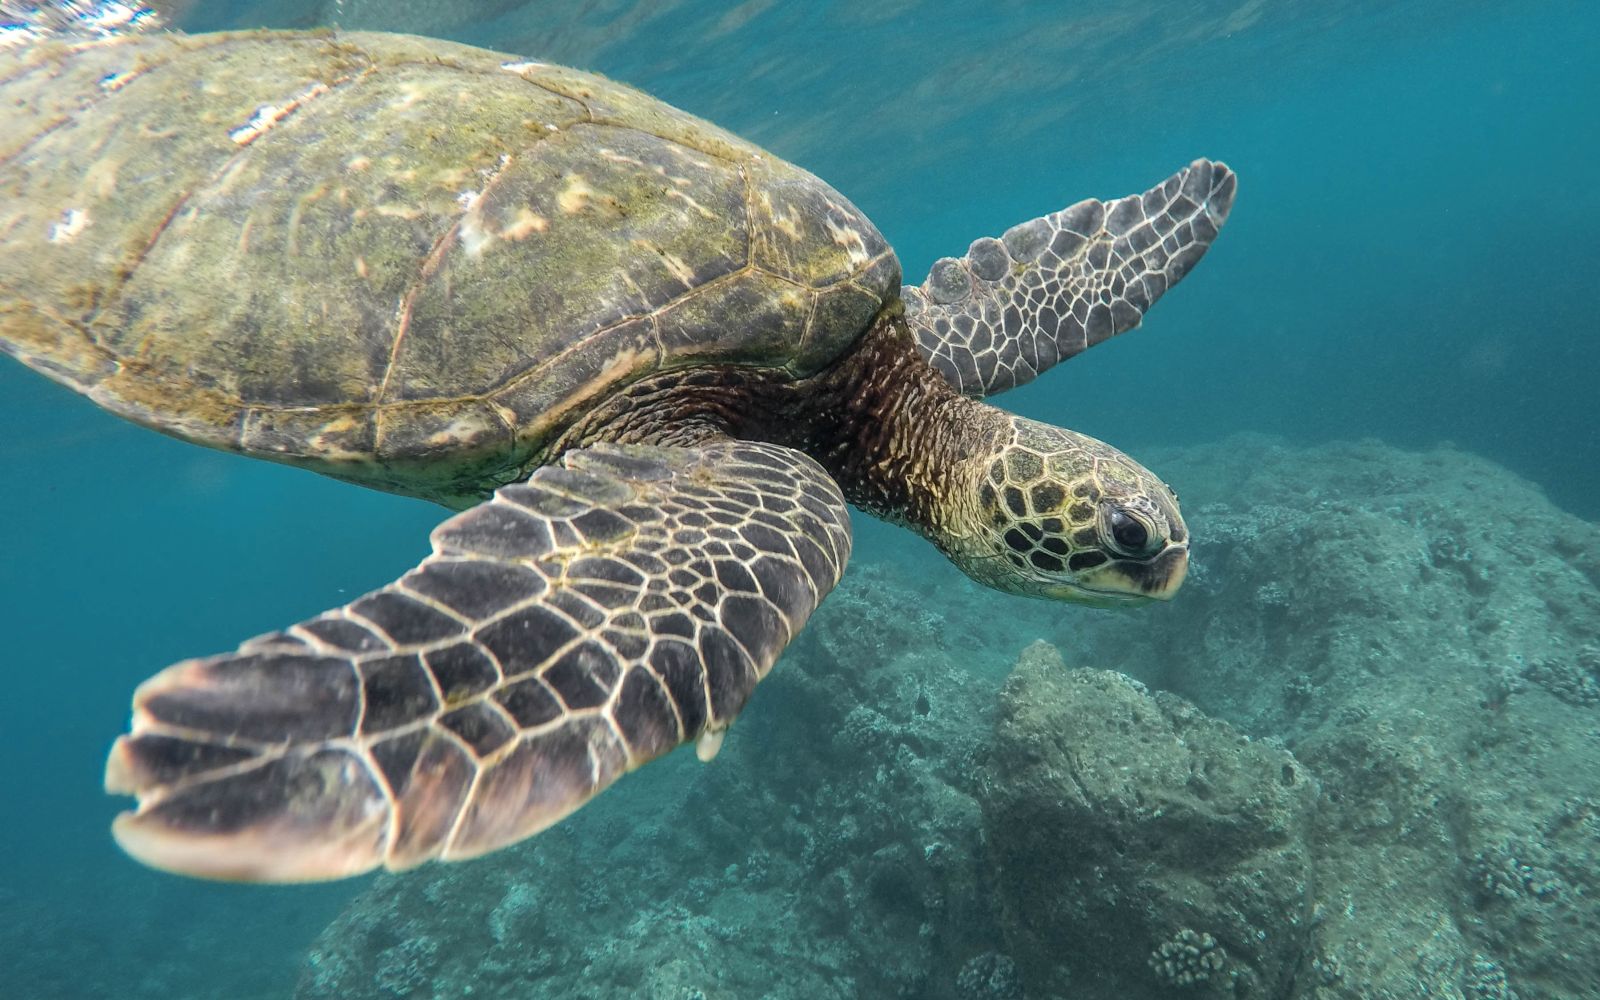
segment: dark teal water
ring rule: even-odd
[[[1599,186],[1592,182],[1600,141],[1600,9],[1581,3],[1221,3],[963,4],[901,0],[855,14],[855,4],[528,4],[479,25],[436,5],[345,4],[347,23],[430,27],[464,40],[602,70],[739,131],[822,175],[870,213],[898,248],[913,282],[936,257],[1085,195],[1114,196],[1141,189],[1199,154],[1228,160],[1242,177],[1234,218],[1203,266],[1152,313],[1147,325],[1002,400],[1008,406],[1127,446],[1203,442],[1252,428],[1304,441],[1370,437],[1412,446],[1451,440],[1538,481],[1559,505],[1600,520]],[[131,689],[156,668],[309,615],[390,579],[424,552],[435,508],[176,443],[118,422],[9,361],[0,366],[0,610],[7,637],[0,678],[0,969],[17,969],[19,997],[287,995],[300,951],[356,886],[261,890],[202,885],[146,872],[117,854],[105,830],[118,805],[98,792],[105,749],[124,725]],[[192,26],[308,23],[321,17],[310,5],[213,5],[189,12]],[[921,542],[858,522],[859,558],[919,558]]]

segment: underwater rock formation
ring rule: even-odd
[[[1081,629],[1069,661],[1113,667],[1180,694],[1254,736],[1281,738],[1323,787],[1312,839],[1317,894],[1315,948],[1293,995],[1323,998],[1519,995],[1524,1000],[1589,996],[1600,979],[1600,838],[1600,711],[1585,695],[1600,668],[1600,529],[1551,506],[1536,487],[1488,461],[1447,447],[1414,454],[1371,441],[1300,450],[1260,437],[1244,437],[1154,462],[1197,469],[1183,490],[1196,546],[1193,572],[1180,601],[1151,610],[1146,627]]]
[[[1369,442],[1300,449],[1252,436],[1148,458],[1180,487],[1196,545],[1192,577],[1177,602],[1116,614],[989,595],[934,560],[859,561],[757,693],[711,765],[676,753],[523,846],[476,861],[378,878],[314,947],[297,993],[301,1000],[424,998],[926,998],[930,1000],[1114,1000],[1152,996],[1348,1000],[1553,1000],[1592,996],[1600,961],[1600,704],[1583,693],[1600,681],[1600,529],[1553,508],[1532,485],[1486,461],[1446,448],[1416,454]]]
[[[1156,1000],[1183,986],[1194,996],[1285,996],[1307,947],[1313,898],[1308,837],[1317,792],[1305,769],[1283,747],[1252,740],[1172,694],[1154,693],[1118,672],[1067,669],[1055,648],[1040,642],[1026,649],[1001,694],[995,741],[983,774],[984,825],[992,864],[996,867],[1006,941],[1033,995],[1091,995]]]

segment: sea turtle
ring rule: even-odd
[[[0,136],[0,347],[116,414],[193,442],[292,464],[461,509],[431,533],[432,554],[394,583],[303,623],[161,671],[135,694],[131,730],[110,751],[106,789],[139,798],[113,825],[117,841],[137,859],[167,870],[235,880],[304,881],[482,854],[549,827],[626,772],[688,741],[708,760],[756,685],[841,574],[851,545],[848,503],[922,534],[974,580],[1010,593],[1106,605],[1170,597],[1185,575],[1188,539],[1173,492],[1142,466],[1096,439],[1001,412],[980,402],[1129,327],[1208,250],[1233,201],[1236,177],[1223,164],[1199,159],[1140,196],[1079,202],[936,262],[923,285],[903,288],[896,255],[849,200],[807,172],[707,123],[602,77],[440,41],[386,34],[244,33],[43,44],[13,57],[0,85],[9,124]]]

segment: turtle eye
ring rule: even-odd
[[[1146,525],[1123,508],[1113,507],[1110,512],[1108,520],[1112,539],[1117,547],[1128,554],[1145,554],[1151,547],[1151,533]]]

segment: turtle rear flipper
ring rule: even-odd
[[[245,643],[234,653],[177,664],[143,684],[136,696],[132,731],[118,740],[107,763],[107,789],[139,797],[139,809],[117,817],[114,835],[130,854],[158,868],[207,877],[255,881],[313,880],[479,855],[542,830],[576,809],[622,774],[687,741],[699,739],[705,757],[844,568],[850,544],[848,512],[834,482],[808,457],[776,445],[721,441],[697,449],[599,446],[574,453],[441,525],[432,535],[434,553],[397,582],[307,622]]]
[[[1137,325],[1157,299],[1186,275],[1207,251],[1231,209],[1236,187],[1236,175],[1221,162],[1198,159],[1149,191],[1110,202],[1089,199],[1052,214],[1014,226],[1000,238],[979,238],[964,257],[937,260],[923,285],[901,290],[921,354],[966,396],[984,397],[1028,383],[1056,363]]]

